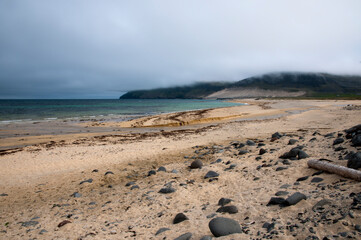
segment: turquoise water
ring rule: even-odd
[[[163,99],[157,100],[150,99],[144,100],[122,100],[0,100],[0,122],[17,121],[46,120],[65,119],[72,119],[77,120],[93,118],[100,119],[98,118],[124,120],[138,116],[150,115],[164,113],[222,107],[227,107],[241,105],[238,103],[233,103],[215,100],[207,100],[171,99],[167,100]]]

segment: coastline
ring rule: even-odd
[[[237,235],[237,239],[257,238],[257,229],[261,229],[264,222],[275,218],[278,226],[286,226],[289,218],[296,222],[298,213],[310,208],[320,199],[336,189],[330,188],[319,194],[311,193],[317,189],[315,184],[303,184],[290,187],[290,191],[297,190],[308,193],[310,199],[290,208],[287,213],[281,209],[266,207],[267,202],[281,184],[293,184],[296,177],[312,175],[315,171],[306,167],[305,160],[296,161],[287,169],[276,174],[275,169],[283,165],[276,160],[288,148],[287,141],[291,138],[300,138],[299,143],[304,145],[308,154],[313,158],[330,158],[339,164],[345,165],[345,161],[338,161],[338,153],[324,145],[332,140],[320,137],[331,132],[339,133],[348,128],[358,124],[361,114],[359,110],[346,110],[345,105],[361,105],[361,101],[331,100],[260,100],[249,99],[242,101],[250,105],[175,113],[146,117],[125,122],[88,122],[70,126],[65,123],[56,130],[54,125],[36,125],[39,130],[50,126],[56,134],[14,136],[24,130],[26,126],[11,133],[1,132],[0,148],[20,147],[18,152],[1,155],[0,182],[2,191],[8,196],[0,197],[1,222],[11,222],[5,227],[3,223],[0,229],[0,238],[20,239],[37,237],[42,228],[46,230],[43,237],[54,239],[74,239],[74,234],[78,237],[92,236],[96,239],[117,239],[126,237],[132,239],[158,239],[165,236],[174,238],[190,230],[197,239],[204,235],[210,235],[207,216],[215,212],[217,200],[222,197],[231,197],[240,211],[234,215],[217,215],[234,218],[250,230],[250,235],[244,233]],[[264,163],[255,161],[259,148],[249,146],[246,156],[240,156],[230,143],[236,141],[245,142],[249,140],[266,144],[268,153],[261,157]],[[349,229],[356,224],[360,224],[360,212],[355,219],[346,219],[348,226],[336,222],[336,227],[315,227],[318,236],[325,236],[327,232],[336,234],[343,229]],[[170,181],[174,181],[175,193],[168,198],[158,193],[159,188]],[[177,225],[170,223],[177,212],[184,212],[191,220]],[[359,191],[360,183],[347,180],[344,195]],[[221,173],[218,181],[210,182],[202,177],[209,169]],[[203,169],[190,171],[187,166],[196,158],[201,158],[205,165]],[[333,175],[322,175],[328,185],[338,182],[340,177]],[[285,134],[285,138],[274,142],[269,141],[274,132]],[[279,239],[293,238],[292,232],[279,230]],[[162,165],[168,170],[148,177],[148,171],[157,169]],[[171,228],[165,234],[155,237],[154,233],[161,227]],[[130,181],[135,181],[140,188],[132,190],[124,185]],[[298,239],[311,234],[302,231],[302,227],[296,231]],[[72,222],[61,228],[57,227],[58,223],[67,218]],[[227,161],[235,163],[237,167],[225,171]],[[273,166],[260,171],[255,167],[269,163]],[[31,221],[39,222],[33,226],[24,227],[22,223]],[[78,199],[70,196],[77,191],[83,196]],[[221,164],[210,164],[219,158],[223,160]],[[91,183],[78,183],[91,178]],[[317,142],[309,142],[314,137],[319,138]],[[345,145],[348,152],[353,148]],[[104,175],[108,170],[114,174]],[[54,211],[53,203],[59,205]],[[172,168],[179,173],[171,173]],[[138,236],[132,236],[134,230]]]

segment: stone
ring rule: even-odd
[[[290,139],[288,143],[288,145],[293,145],[297,143],[299,141],[295,139]]]
[[[71,196],[75,198],[80,198],[82,195],[79,193],[78,192],[74,192]]]
[[[174,188],[170,187],[166,187],[161,189],[160,188],[159,193],[167,194],[172,193],[176,191]]]
[[[229,218],[218,217],[213,219],[209,222],[209,226],[210,230],[215,237],[227,236],[228,235],[236,233],[242,233],[242,230],[239,223],[238,222],[234,220]]]
[[[352,139],[352,142],[354,146],[361,146],[361,134],[359,134],[355,135]]]
[[[62,227],[67,224],[72,222],[68,220],[65,220],[63,221],[58,224],[58,228]]]
[[[133,185],[137,184],[136,183],[132,181],[125,184],[127,185],[124,186],[128,186],[126,187]]]
[[[80,185],[86,183],[92,183],[93,181],[94,180],[90,178],[90,179],[85,180],[80,182]]]
[[[249,150],[240,150],[238,153],[238,155],[243,155],[249,152],[247,151]]]
[[[344,139],[342,138],[338,138],[334,140],[333,145],[335,145],[340,144],[344,142]]]
[[[361,152],[356,152],[358,153],[354,153],[347,156],[348,160],[347,165],[347,167],[355,169],[357,169],[361,168]]]
[[[301,177],[296,180],[297,181],[304,181],[308,179],[310,177],[308,176],[303,176],[305,177]]]
[[[222,198],[218,201],[218,205],[223,206],[224,206],[232,201],[231,199],[227,198]]]
[[[130,190],[139,189],[139,186],[137,185],[133,185],[130,189]]]
[[[247,140],[246,144],[249,146],[255,146],[256,145],[254,141],[250,140]]]
[[[287,167],[277,167],[275,171],[280,171],[288,169]]]
[[[311,183],[317,183],[323,181],[323,178],[318,177],[314,177],[313,179],[312,177]]]
[[[174,239],[175,240],[190,240],[192,236],[192,233],[188,232],[188,233],[183,234],[180,236]]]
[[[105,176],[110,174],[114,175],[115,174],[111,171],[108,171],[104,174]]]
[[[301,201],[301,200],[305,200],[307,199],[306,195],[303,194],[299,192],[297,192],[293,194],[286,199],[284,204],[281,205],[289,206],[294,205]]]
[[[263,228],[267,229],[267,232],[269,232],[274,229],[275,225],[275,223],[271,223],[265,222],[262,227]]]
[[[275,193],[275,196],[283,196],[289,194],[289,192],[285,191],[279,191]]]
[[[277,132],[273,134],[272,133],[272,138],[275,139],[279,139],[283,136],[278,132]]]
[[[355,132],[361,131],[361,124],[354,126],[344,131],[347,133],[352,133],[350,134],[355,133],[357,133]]]
[[[171,230],[168,228],[161,228],[154,234],[157,235],[158,235],[166,231]]]
[[[285,203],[285,199],[280,197],[271,197],[271,198],[267,204],[267,206],[274,205],[281,205]]]
[[[299,150],[298,153],[298,159],[304,159],[309,157],[309,155],[305,152],[303,150]]]
[[[261,148],[259,151],[259,155],[262,155],[266,153],[267,151],[265,149]]]
[[[218,209],[217,210],[216,212],[226,213],[233,214],[238,213],[238,210],[236,206],[232,205],[228,206],[223,206]]]
[[[149,171],[147,176],[149,176],[156,175],[156,171],[155,170],[151,170]]]
[[[21,226],[26,227],[30,227],[35,226],[40,223],[37,221],[26,221],[28,222],[23,222],[22,221]]]
[[[198,160],[193,161],[190,166],[191,169],[201,169],[203,166],[203,164],[201,160],[197,159]]]
[[[157,172],[162,172],[160,171],[166,172],[166,168],[162,166],[158,168]]]
[[[207,172],[207,173],[204,177],[204,179],[210,178],[214,178],[219,176],[220,175],[216,172],[214,171],[211,171]]]
[[[173,220],[173,224],[177,224],[186,220],[190,220],[189,219],[186,215],[182,213],[178,213]]]
[[[3,194],[0,194],[1,197],[4,197],[9,195],[5,193],[1,193]]]

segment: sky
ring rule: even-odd
[[[323,72],[339,74],[361,75],[361,0],[353,0],[183,0],[179,1],[163,0],[133,0],[129,1],[109,0],[0,0],[0,99],[79,98],[117,98],[122,94],[130,90],[145,89],[183,85],[199,82],[220,81],[236,81],[252,76],[271,72],[290,71]]]

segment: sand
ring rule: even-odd
[[[355,239],[360,238],[361,234],[355,228],[361,224],[361,210],[351,208],[354,193],[360,193],[360,183],[332,174],[321,173],[322,182],[311,183],[315,170],[307,167],[307,160],[326,158],[339,165],[346,166],[345,153],[360,150],[350,145],[348,140],[341,144],[345,149],[337,152],[332,144],[338,133],[360,123],[361,112],[359,108],[361,101],[271,100],[246,99],[241,101],[250,104],[245,106],[167,114],[143,118],[121,123],[88,122],[79,124],[61,123],[64,127],[54,133],[44,125],[34,124],[36,128],[44,129],[38,136],[35,129],[24,125],[25,133],[14,125],[1,130],[0,153],[0,239],[166,239],[173,239],[187,232],[193,233],[192,239],[199,239],[203,236],[212,236],[208,224],[214,214],[236,220],[242,227],[243,233],[225,236],[218,239],[258,239],[272,236],[277,239],[304,239],[309,236],[316,236],[320,239],[326,236],[343,234]],[[308,199],[286,208],[265,205],[280,190],[288,191],[288,196],[297,191],[306,195]],[[287,145],[290,138],[296,139],[310,157],[286,164],[278,157],[295,146]],[[238,207],[238,214],[216,213],[218,200],[223,197],[232,198],[231,205]],[[256,146],[245,146],[249,153],[239,156],[239,150],[232,145],[235,141],[246,143],[247,139],[256,142]],[[322,199],[331,200],[322,213],[313,211],[312,207]],[[171,223],[176,214],[182,212],[190,219],[178,224]],[[201,159],[205,167],[192,170],[187,168],[194,159]],[[221,175],[212,182],[202,177],[211,169]],[[166,184],[171,185],[177,190],[170,194],[157,193]],[[156,170],[163,165],[167,171],[148,176],[150,170]],[[271,142],[271,135],[276,132],[284,134],[282,138]],[[259,157],[259,143],[264,143],[267,152]],[[274,228],[269,232],[263,227],[264,223],[275,223]],[[124,185],[133,180],[139,188],[133,189]],[[295,185],[297,178],[309,176],[307,180]],[[164,227],[171,229],[156,236],[157,230]],[[65,220],[71,222],[61,227],[57,225]],[[333,137],[324,137],[328,133],[335,133]],[[77,191],[81,197],[71,196]],[[228,169],[231,164],[237,164],[233,169]],[[287,169],[275,171],[281,166]],[[92,178],[91,182],[79,183]],[[222,160],[218,163],[212,163],[218,159]],[[289,184],[287,188],[280,187]]]

